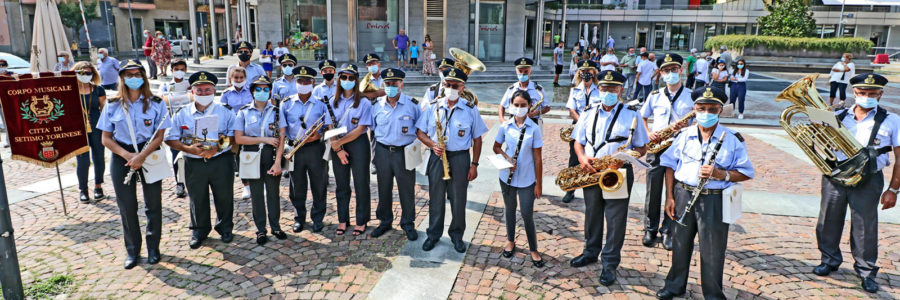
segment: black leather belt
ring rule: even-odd
[[[405,150],[406,145],[402,146],[394,146],[383,144],[379,142],[375,143],[379,146],[384,148],[391,152],[400,152]]]
[[[702,189],[700,193],[702,195],[717,195],[722,194],[723,189]],[[692,192],[692,193],[696,191],[697,187],[686,184],[682,182],[677,182],[681,187],[687,191]]]
[[[321,139],[318,140],[310,142],[308,142],[300,148],[306,147],[320,143],[322,143]],[[295,145],[298,144],[294,142],[294,140],[288,140],[286,141],[288,145]]]

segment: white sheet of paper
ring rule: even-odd
[[[422,153],[423,147],[422,143],[417,139],[409,145],[404,149],[405,161],[405,168],[408,170],[413,170],[417,168],[423,161],[423,157]]]
[[[636,167],[640,169],[647,169],[651,166],[649,164],[645,162],[622,152],[618,152],[613,155],[613,158],[615,158],[626,162],[631,164],[634,167]]]
[[[339,135],[347,133],[347,128],[345,127],[341,127],[339,128],[333,129],[326,131],[324,135],[324,139],[327,140]]]
[[[742,197],[743,187],[741,183],[737,183],[722,191],[722,221],[725,223],[732,224],[736,223],[742,214]]]
[[[488,156],[489,161],[499,170],[508,169],[514,166],[508,161],[500,154],[494,154],[496,155]]]
[[[218,115],[209,115],[201,117],[195,119],[194,133],[193,134],[198,137],[210,139],[218,139]],[[207,134],[204,137],[204,129],[206,129]]]
[[[809,118],[812,123],[821,124],[825,124],[830,126],[834,128],[839,128],[838,122],[834,114],[834,112],[827,110],[820,109],[806,106],[806,111]]]

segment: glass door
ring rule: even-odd
[[[691,25],[686,23],[681,24],[672,24],[671,30],[670,43],[670,50],[688,50],[690,46],[691,31]]]
[[[398,0],[357,0],[357,58],[363,58],[369,53],[373,53],[377,54],[381,57],[381,61],[396,61],[397,53],[393,46],[393,39],[398,32],[398,21],[399,17],[398,8]]]
[[[653,49],[656,50],[662,50],[664,46],[665,36],[665,23],[656,23],[654,26],[654,42]]]
[[[476,47],[478,58],[487,61],[501,61],[504,59],[505,41],[505,0],[480,0],[478,11],[478,39]]]

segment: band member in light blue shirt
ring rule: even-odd
[[[283,72],[283,76],[272,83],[272,95],[275,100],[280,101],[298,93],[298,83],[295,81],[294,70],[297,63],[294,55],[290,54],[286,54],[280,57],[280,62]]]
[[[566,105],[573,125],[577,123],[581,115],[592,103],[598,104],[600,100],[599,96],[598,81],[596,77],[598,69],[595,63],[589,60],[584,60],[578,66],[575,79],[575,84],[571,89]],[[574,146],[575,140],[569,141],[569,154],[568,167],[578,166],[579,162],[574,150]],[[561,200],[566,204],[574,200],[574,191],[568,191]]]
[[[323,79],[323,82],[315,86],[313,90],[313,97],[316,99],[328,104],[335,94],[336,94],[337,80],[335,80],[336,65],[334,61],[326,59],[319,63],[318,67]]]
[[[548,102],[542,101],[544,92],[542,86],[531,80],[533,60],[523,57],[515,60],[514,64],[518,81],[507,88],[501,100],[498,115],[502,124],[506,121],[506,115],[511,104],[513,93],[518,90],[523,90],[528,92],[535,105],[540,101],[539,107],[528,112],[528,117],[532,118],[540,126],[543,122],[540,115],[550,111],[550,106]]]

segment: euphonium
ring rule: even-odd
[[[463,71],[467,76],[471,75],[472,71],[478,71],[482,72],[486,71],[486,67],[479,59],[465,51],[458,48],[450,48],[449,52],[455,59],[454,67]],[[460,93],[460,97],[469,101],[478,106],[478,97],[467,88]]]
[[[591,162],[591,166],[598,171],[594,173],[585,172],[580,165],[563,169],[557,176],[556,183],[563,191],[570,191],[599,184],[602,190],[608,192],[616,191],[625,185],[625,178],[623,174],[616,169],[608,168],[612,165],[624,162],[613,157],[613,155],[605,155]],[[625,149],[631,142],[637,121],[637,116],[633,121],[630,130],[629,138],[617,150],[617,152],[623,152],[633,157],[637,158],[641,156],[639,152]]]
[[[376,92],[380,90],[382,90],[377,87],[371,82],[372,78],[372,73],[367,73],[362,79],[358,87],[359,92],[363,93]]]
[[[565,142],[570,142],[574,140],[571,136],[571,135],[574,130],[575,124],[565,127],[561,128],[559,133],[560,137],[561,140]]]
[[[692,111],[674,123],[663,129],[656,132],[657,138],[658,140],[655,142],[651,141],[651,142],[647,144],[647,153],[653,153],[653,154],[661,152],[667,149],[671,145],[674,140],[675,135],[680,131],[677,128],[681,123],[686,122],[695,116],[695,111]]]
[[[792,84],[776,96],[775,101],[786,101],[794,103],[782,112],[780,123],[783,128],[799,147],[804,152],[823,174],[840,183],[847,186],[854,186],[859,183],[865,172],[867,158],[862,153],[863,147],[845,127],[836,128],[816,122],[794,119],[795,115],[804,114],[808,116],[807,107],[823,110],[831,110],[815,89],[815,84],[818,73],[801,79]],[[844,154],[848,159],[838,160],[838,151]]]

